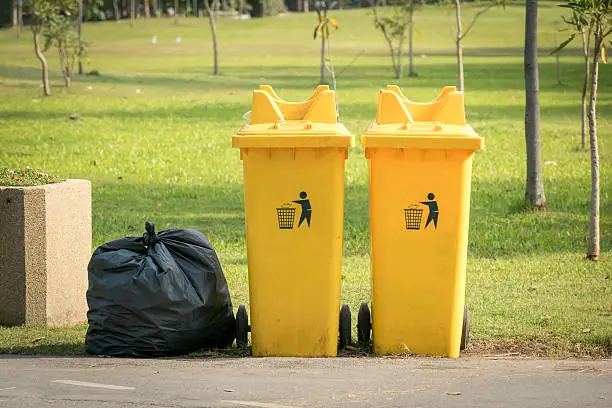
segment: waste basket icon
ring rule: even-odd
[[[295,218],[296,208],[292,207],[288,204],[284,205],[284,206],[276,208],[277,213],[278,223],[279,229],[293,229]]]
[[[420,230],[421,222],[423,211],[422,209],[415,206],[411,206],[410,208],[404,208],[406,227],[407,230]]]
[[[326,86],[319,86],[307,101],[294,103],[281,100],[269,86],[262,86],[253,92],[253,102],[249,124],[242,127],[232,139],[233,147],[239,148],[244,171],[244,196],[251,326],[252,356],[337,356],[340,315],[339,311],[342,256],[345,162],[353,137],[343,125],[338,123],[334,93]],[[248,339],[244,330],[248,327],[246,309],[242,308],[237,317],[237,337],[243,345]]]
[[[378,354],[393,354],[409,350],[414,353],[457,357],[468,333],[468,313],[465,307],[465,286],[472,160],[475,151],[482,149],[484,141],[465,121],[463,94],[452,87],[445,87],[438,97],[429,103],[415,103],[407,99],[396,86],[390,86],[380,92],[376,119],[362,135],[362,145],[369,163],[369,188],[372,268],[372,304],[371,323],[374,351]],[[366,318],[358,327],[366,327],[369,336],[370,321]],[[419,174],[408,179],[405,174]]]

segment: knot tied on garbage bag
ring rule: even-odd
[[[148,221],[145,223],[145,227],[146,231],[143,235],[144,244],[145,246],[149,246],[154,244],[160,240],[154,230],[154,224]]]

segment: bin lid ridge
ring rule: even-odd
[[[361,140],[363,148],[397,148],[470,150],[474,151],[484,149],[484,139],[477,134],[472,127],[466,124],[463,93],[452,86],[445,86],[437,97],[429,102],[422,103],[409,100],[397,85],[389,85],[379,92],[378,107],[375,121],[362,133]]]
[[[261,85],[257,90],[253,91],[253,104],[251,112],[250,123],[244,125],[232,138],[232,147],[244,148],[323,148],[327,147],[340,148],[346,148],[354,145],[354,137],[337,118],[335,94],[327,85],[321,85],[317,87],[311,97],[302,102],[288,102],[281,99],[269,85]]]

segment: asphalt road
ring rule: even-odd
[[[338,358],[316,359],[278,358],[217,358],[136,360],[132,359],[0,356],[0,407],[187,407],[254,407],[258,408],[333,407],[563,407],[612,407],[612,360],[532,360],[496,358],[429,359],[425,358]]]

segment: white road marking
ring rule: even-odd
[[[15,389],[18,387],[11,387],[7,388],[0,388],[0,391],[2,391]]]
[[[268,408],[299,408],[294,406],[290,406],[280,405],[272,403],[265,403],[253,401],[249,401],[227,400],[221,400],[221,402],[229,403],[247,407]]]
[[[124,386],[112,385],[96,383],[86,382],[67,380],[55,380],[51,382],[64,384],[77,386],[97,388],[101,388],[115,390],[134,390],[134,387],[128,387]]]

